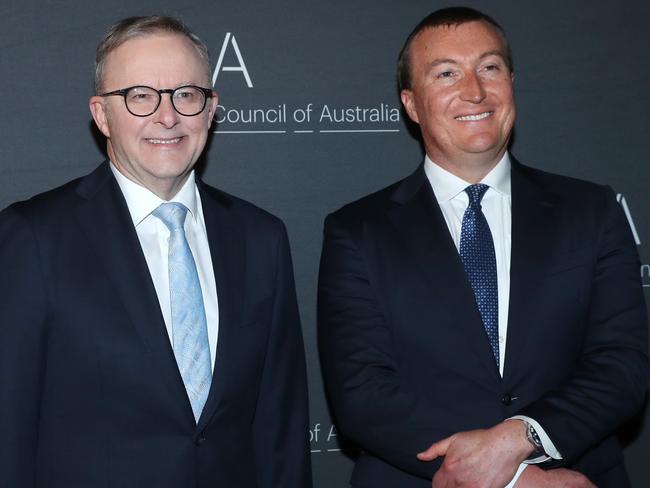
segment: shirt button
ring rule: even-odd
[[[504,342],[504,337],[500,335],[499,338],[499,343],[503,344]]]

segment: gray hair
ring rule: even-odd
[[[207,76],[210,77],[210,62],[207,45],[181,21],[169,16],[151,15],[153,16],[140,16],[126,18],[111,26],[97,47],[95,61],[95,92],[99,95],[103,86],[106,59],[109,54],[127,41],[136,38],[158,33],[169,33],[183,35],[191,41],[204,64]]]

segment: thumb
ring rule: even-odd
[[[452,437],[448,437],[437,442],[433,444],[426,450],[417,454],[417,458],[422,461],[431,461],[441,456],[445,455],[451,443]]]

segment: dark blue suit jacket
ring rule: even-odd
[[[319,339],[323,369],[333,410],[341,430],[364,449],[354,469],[352,484],[361,487],[427,488],[440,462],[426,463],[416,460],[416,453],[455,432],[490,427],[515,414],[529,415],[541,424],[564,457],[562,464],[581,471],[597,481],[601,475],[615,479],[601,486],[626,486],[621,451],[612,431],[641,407],[648,384],[647,329],[646,309],[640,283],[638,255],[629,228],[610,188],[538,171],[514,162],[512,169],[512,228],[511,279],[507,347],[503,379],[498,372],[459,256],[422,167],[405,180],[347,206],[327,217],[319,283]]]
[[[197,426],[174,358],[150,274],[122,194],[106,162],[90,175],[24,202],[13,204],[0,215],[0,485],[15,488],[126,488],[311,487],[307,432],[308,422],[305,363],[287,236],[282,222],[259,208],[198,182],[219,298],[219,333],[213,382],[203,413]]]

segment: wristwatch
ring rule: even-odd
[[[531,454],[528,459],[533,459],[540,456],[546,455],[543,445],[537,432],[532,424],[524,420],[523,420],[527,428],[526,433],[527,439],[534,448],[534,450]]]

